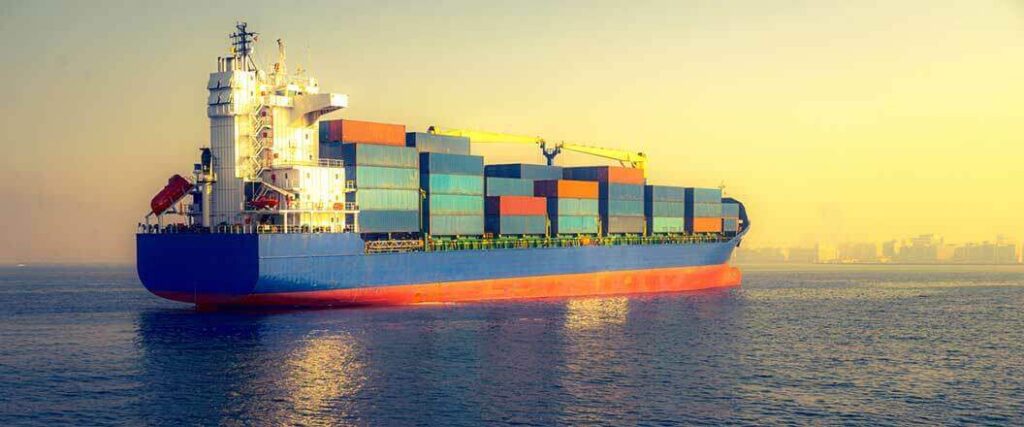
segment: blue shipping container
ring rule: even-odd
[[[722,217],[722,203],[698,203],[694,204],[686,203],[686,212],[685,217],[690,218],[701,218]]]
[[[420,167],[421,173],[428,174],[446,174],[483,175],[483,156],[478,156],[438,153],[420,153]]]
[[[548,215],[552,217],[557,216],[598,216],[600,212],[599,203],[598,199],[553,198],[552,198],[547,198],[547,209]]]
[[[644,202],[640,200],[618,200],[600,199],[600,214],[602,217],[613,216],[633,216],[640,217],[644,216]]]
[[[342,144],[343,157],[345,166],[380,166],[402,168],[418,168],[419,164],[419,159],[418,154],[415,148],[399,146],[395,146],[372,144]]]
[[[723,218],[723,231],[730,232],[737,232],[739,223],[738,219],[732,218]]]
[[[668,217],[683,218],[686,214],[686,204],[683,202],[657,201],[648,201],[645,205],[645,215],[651,217]]]
[[[466,155],[470,154],[470,139],[465,137],[448,136],[417,132],[406,132],[406,145],[409,147],[415,147],[419,153],[427,152]]]
[[[355,181],[357,189],[371,189],[375,188],[398,189],[418,189],[420,184],[419,171],[416,169],[410,169],[389,167],[367,166],[359,166],[357,167],[346,168],[347,178]]]
[[[440,215],[431,215],[424,218],[424,226],[429,234],[437,236],[453,236],[457,235],[468,236],[476,236],[484,234],[484,219],[483,215],[456,215],[452,216]]]
[[[600,182],[599,185],[600,198],[616,200],[636,200],[643,201],[645,198],[645,189],[643,185],[623,184]]]
[[[685,188],[686,202],[693,204],[696,203],[721,203],[722,195],[721,189],[703,188]]]
[[[645,185],[645,199],[651,201],[669,201],[682,202],[686,200],[685,188],[681,187],[668,186],[658,185]]]
[[[431,174],[420,174],[421,189],[431,194],[451,194],[474,195],[482,195],[484,191],[484,181],[482,176],[474,175]]]
[[[485,169],[485,175],[489,177],[495,177],[514,178],[534,180],[558,180],[562,179],[563,173],[562,168],[558,166],[552,166],[533,164],[499,164],[497,165],[487,165]]]
[[[493,215],[486,216],[486,231],[498,235],[545,235],[547,227],[547,216],[525,215],[507,215],[503,216]]]
[[[382,211],[418,211],[420,206],[420,195],[419,190],[385,189],[361,189],[356,192],[356,202],[360,211],[369,211],[373,210]]]
[[[738,218],[740,209],[739,208],[739,204],[735,203],[722,203],[722,216],[726,218]]]
[[[594,234],[598,233],[599,225],[599,218],[595,216],[551,216],[551,228],[552,234]]]
[[[421,219],[419,211],[365,211],[358,214],[359,221],[358,228],[360,233],[414,232],[418,232],[420,228],[420,221]]]
[[[428,194],[424,204],[424,213],[428,215],[478,215],[482,216],[484,213],[484,197],[481,195],[460,195],[438,194]]]
[[[486,177],[486,196],[534,196],[534,180],[512,178]]]

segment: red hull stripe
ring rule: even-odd
[[[709,266],[542,276],[408,285],[402,285],[319,291],[252,294],[243,296],[201,294],[195,295],[158,292],[160,297],[205,305],[288,306],[334,306],[401,305],[425,303],[460,302],[474,301],[633,294],[688,291],[737,286],[742,282],[740,270],[725,264]]]

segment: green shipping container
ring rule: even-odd
[[[566,216],[556,216],[552,217],[551,225],[553,234],[594,234],[598,233],[599,225],[599,218],[595,216]]]
[[[420,184],[419,179],[419,170],[413,169],[369,166],[359,166],[361,167],[349,168],[346,171],[351,171],[352,175],[348,175],[347,179],[354,179],[357,189],[418,189]]]
[[[484,216],[482,215],[433,215],[425,216],[424,221],[424,226],[427,233],[437,236],[451,236],[458,235],[471,236],[482,235],[484,232]]]
[[[644,216],[644,204],[642,200],[616,200],[600,199],[600,213],[602,217],[613,216]]]
[[[651,218],[648,218],[648,233],[683,233],[685,230],[685,220],[682,218],[658,217]]]
[[[343,144],[342,148],[344,155],[344,164],[347,166],[380,166],[402,168],[419,168],[419,153],[412,147],[395,146],[372,144]]]
[[[709,218],[718,217],[722,217],[722,203],[696,203],[692,205],[692,209],[687,209],[686,217]]]
[[[424,213],[430,215],[484,215],[484,197],[481,195],[458,195],[436,194],[429,194],[424,205]]]
[[[548,198],[547,202],[548,206],[548,215],[553,217],[558,216],[598,216],[600,212],[598,199],[555,198]]]
[[[392,211],[419,211],[420,194],[418,190],[375,189],[361,189],[356,192],[356,202],[360,211],[371,211],[375,210]]]
[[[484,181],[482,176],[464,175],[436,174],[424,174],[420,176],[421,184],[421,188],[425,191],[431,194],[477,195],[483,195],[484,191]]]
[[[486,196],[534,196],[534,187],[533,180],[526,179],[510,178],[488,177],[486,180]]]
[[[645,187],[641,185],[600,182],[599,185],[600,198],[614,200],[628,200],[643,201],[645,197]]]
[[[653,217],[670,217],[681,218],[685,217],[685,202],[667,202],[669,201],[661,202],[656,201],[648,203],[648,209],[645,209],[645,215]]]

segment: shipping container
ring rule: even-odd
[[[359,167],[347,168],[347,178],[354,180],[357,189],[370,189],[375,188],[398,189],[418,189],[420,184],[419,170],[415,169],[369,166],[357,166]]]
[[[534,187],[533,180],[513,178],[487,177],[485,187],[487,196],[534,196]]]
[[[738,218],[740,209],[739,208],[739,204],[735,203],[722,203],[722,216],[725,218]]]
[[[587,167],[571,167],[563,168],[563,178],[570,180],[593,181],[612,183],[643,185],[645,181],[642,169],[614,166],[589,166]]]
[[[601,218],[605,229],[605,234],[639,234],[643,233],[645,220],[642,216],[610,216]]]
[[[686,218],[686,231],[690,233],[721,233],[723,224],[721,217],[697,217],[695,218]]]
[[[448,136],[417,132],[406,133],[406,146],[416,148],[418,152],[422,153],[427,152],[466,155],[470,155],[470,139],[465,137]]]
[[[418,154],[414,148],[402,146],[392,146],[365,144],[342,144],[343,158],[345,166],[378,166],[404,168],[419,168],[419,159]]]
[[[544,197],[557,198],[597,199],[599,196],[599,188],[596,182],[565,180],[547,180],[543,181],[534,181],[534,195]]]
[[[640,217],[644,216],[644,202],[640,200],[616,200],[600,199],[599,207],[601,216],[603,217],[610,216],[636,216]]]
[[[421,188],[425,191],[432,194],[449,194],[480,195],[484,195],[484,181],[482,176],[476,175],[467,175],[435,174],[420,174]]]
[[[691,204],[700,203],[715,203],[720,204],[722,201],[722,194],[721,189],[703,188],[685,188],[686,201]]]
[[[484,216],[482,215],[433,215],[425,216],[424,221],[425,232],[432,235],[439,236],[453,236],[457,235],[466,236],[476,236],[484,234]]]
[[[551,216],[551,230],[552,234],[561,234],[565,235],[574,234],[597,234],[599,229],[599,218],[596,216]]]
[[[643,201],[645,198],[645,187],[642,185],[607,183],[599,183],[599,192],[600,198],[616,200],[636,200]]]
[[[423,204],[424,213],[432,216],[437,215],[478,215],[482,216],[484,213],[484,197],[481,195],[461,195],[439,194],[428,194]]]
[[[489,215],[486,217],[485,230],[496,235],[545,235],[547,231],[547,217],[543,215]]]
[[[665,201],[684,202],[686,199],[685,188],[681,187],[658,185],[645,185],[645,199],[649,201]]]
[[[542,197],[522,196],[499,196],[497,197],[487,197],[485,208],[485,214],[490,215],[547,215],[547,199]]]
[[[672,217],[647,217],[647,229],[649,234],[676,233],[681,233],[685,232],[685,222],[684,218]]]
[[[700,203],[692,204],[688,202],[686,204],[686,217],[709,218],[722,218],[722,203]]]
[[[438,153],[420,153],[420,167],[421,173],[428,174],[444,174],[483,175],[483,156],[478,156]]]
[[[553,198],[547,198],[547,212],[549,216],[599,216],[600,212],[599,203],[598,199]]]
[[[738,232],[739,228],[739,223],[738,219],[734,218],[723,218],[723,231],[728,232]]]
[[[553,166],[533,164],[500,164],[496,165],[487,165],[485,169],[485,175],[489,177],[494,177],[513,178],[535,180],[559,180],[563,178],[562,168],[558,166]]]
[[[652,217],[669,217],[682,218],[686,216],[685,202],[654,201],[649,201],[645,203],[645,215]]]
[[[385,211],[418,211],[420,207],[420,195],[419,190],[383,189],[361,189],[355,192],[355,200],[360,211],[382,210]]]
[[[419,232],[421,219],[419,211],[363,211],[358,214],[358,228],[360,233],[414,232]]]
[[[320,121],[319,128],[319,142],[323,143],[336,142],[405,146],[405,126],[403,125],[372,122],[343,119]]]

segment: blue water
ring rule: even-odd
[[[642,297],[266,313],[200,313],[146,294],[130,267],[26,267],[0,270],[0,425],[210,425],[478,425],[483,424],[568,425],[783,424],[1024,424],[1024,269],[973,267],[811,267],[801,270],[747,269],[744,288],[739,290]]]

